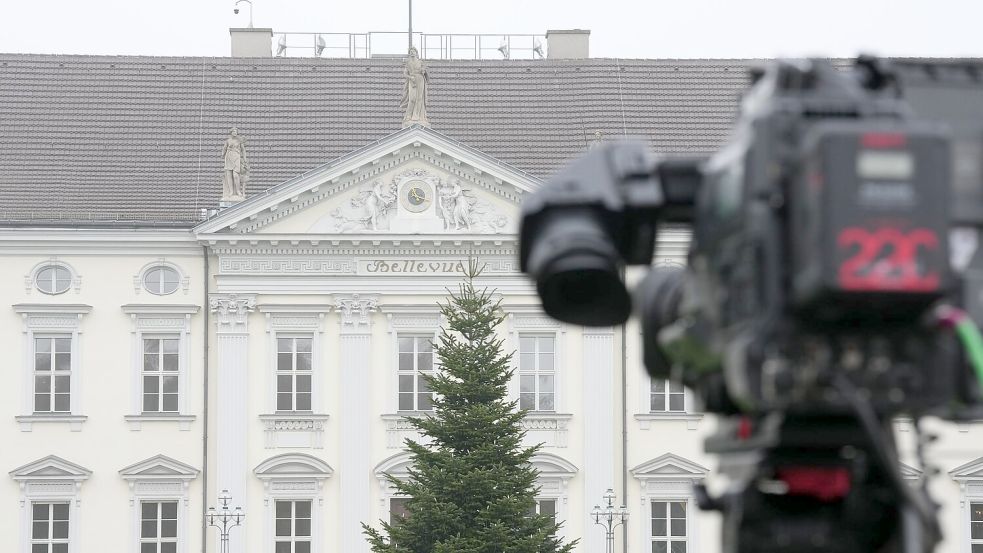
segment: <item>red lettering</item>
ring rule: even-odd
[[[936,232],[926,229],[915,229],[905,232],[893,227],[885,227],[872,232],[860,227],[847,227],[840,232],[837,242],[840,248],[857,248],[841,264],[838,271],[839,285],[846,290],[927,292],[937,290],[941,284],[938,271],[931,271],[924,274],[919,274],[918,251],[936,251],[940,245]]]
[[[898,148],[906,146],[906,135],[898,133],[866,133],[861,136],[861,145],[866,148],[877,149]]]

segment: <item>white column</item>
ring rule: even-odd
[[[223,295],[212,295],[210,299],[210,308],[215,315],[217,354],[217,410],[214,434],[217,438],[215,487],[210,495],[209,502],[215,502],[219,491],[228,490],[233,499],[230,508],[240,506],[245,510],[247,503],[247,433],[248,331],[247,326],[248,314],[256,308],[255,296]],[[230,553],[246,553],[245,528],[238,528],[230,533]],[[249,524],[252,518],[260,514],[247,512],[244,524]]]
[[[340,418],[341,427],[340,494],[344,508],[340,514],[342,550],[346,553],[363,553],[368,551],[368,545],[362,533],[361,522],[370,522],[371,509],[369,500],[372,482],[372,471],[369,446],[370,418],[369,403],[366,399],[370,387],[371,331],[371,312],[377,309],[377,298],[357,295],[339,298],[336,303],[339,313],[341,329],[340,340],[340,369],[341,391]]]
[[[618,489],[614,467],[615,446],[614,389],[614,333],[612,328],[583,328],[583,377],[584,435],[585,453],[583,475],[585,505],[583,505],[584,534],[580,550],[588,552],[605,551],[605,534],[601,526],[596,526],[589,513],[593,506],[602,502],[602,497],[608,488]]]

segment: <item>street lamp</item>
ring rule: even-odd
[[[217,511],[215,507],[209,507],[205,516],[208,525],[218,528],[220,532],[221,542],[220,549],[222,553],[228,553],[229,549],[229,530],[234,527],[241,525],[244,518],[244,513],[241,507],[236,506],[234,510],[229,511],[229,504],[231,500],[231,496],[228,490],[223,490],[219,495],[218,499],[221,504],[221,508]]]
[[[609,488],[605,493],[603,497],[606,502],[606,506],[602,508],[601,506],[595,505],[591,513],[595,523],[604,527],[606,532],[606,553],[614,553],[614,531],[617,526],[625,524],[628,517],[628,510],[626,506],[614,507],[615,492]]]

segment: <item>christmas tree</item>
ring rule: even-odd
[[[503,344],[494,331],[504,319],[499,303],[488,290],[475,290],[474,279],[481,273],[478,264],[471,260],[465,273],[465,280],[440,309],[447,322],[435,345],[441,369],[429,382],[435,394],[433,416],[410,419],[424,438],[421,443],[406,440],[414,463],[406,481],[389,477],[398,493],[406,497],[406,517],[392,524],[383,521],[381,531],[362,524],[374,553],[568,553],[576,542],[564,545],[556,536],[559,527],[552,516],[534,514],[537,472],[528,463],[539,447],[523,447],[521,422],[526,412],[518,410],[516,402],[506,400],[507,385],[512,375],[511,356],[503,353]]]

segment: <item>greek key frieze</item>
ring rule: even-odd
[[[291,274],[355,274],[355,260],[346,260],[330,259],[326,260],[310,259],[269,259],[247,258],[233,258],[225,257],[220,259],[219,266],[219,272],[223,274],[233,274],[250,273],[263,274],[268,273]]]

